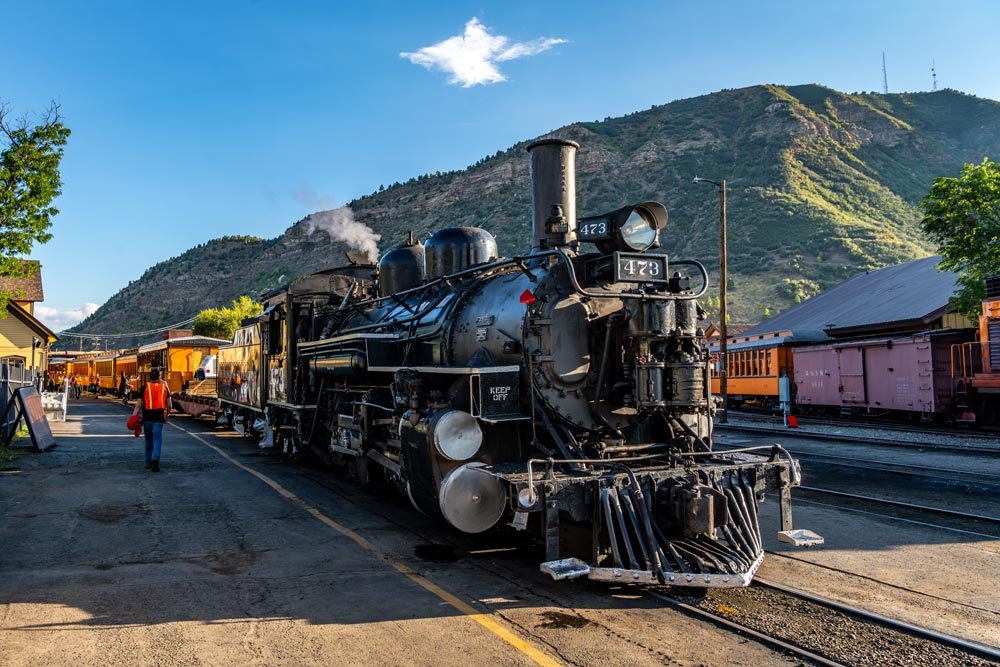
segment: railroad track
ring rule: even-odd
[[[816,664],[828,667],[848,667],[845,663],[835,661],[793,643],[754,629],[750,625],[741,623],[712,612],[676,599],[665,594],[650,590],[646,594],[688,613],[744,635],[748,635],[766,644],[810,661]]]
[[[904,522],[988,538],[1000,537],[1000,517],[990,516],[852,493],[840,490],[808,486],[796,487],[796,501],[876,516]],[[973,471],[870,460],[843,456],[788,450],[790,454],[804,461],[852,469],[872,471],[951,482],[969,483],[982,487],[1000,487],[1000,475]],[[829,497],[840,503],[820,502],[800,497],[804,494]],[[859,504],[887,508],[897,514],[858,508]],[[928,521],[933,516],[951,525]],[[991,532],[983,532],[970,528],[985,528]],[[730,446],[720,446],[719,451],[725,451]],[[957,527],[965,524],[968,529]]]
[[[875,622],[901,632],[915,636],[940,644],[972,653],[993,660],[1000,660],[1000,649],[950,635],[871,612],[805,591],[755,577],[753,585],[770,589],[804,600],[862,619]]]
[[[718,424],[713,427],[719,430],[763,434],[770,434],[802,439],[846,442],[870,446],[882,446],[922,450],[949,451],[972,453],[985,453],[996,454],[1000,453],[1000,447],[992,447],[938,443],[916,443],[908,441],[835,434],[830,434],[787,429],[783,427],[761,427],[744,425]],[[996,437],[987,439],[997,443]]]
[[[885,472],[903,475],[969,483],[990,486],[1000,486],[1000,474],[986,473],[975,471],[891,462],[821,453],[801,451],[785,447],[788,452],[798,459],[806,461],[813,461],[819,464],[865,470]],[[721,452],[731,449],[739,449],[737,445],[726,445],[715,442],[715,448]]]
[[[798,598],[853,617],[864,623],[875,622],[893,632],[930,641],[938,645],[972,653],[990,660],[1000,660],[1000,650],[987,646],[883,616],[792,588],[755,578],[755,585]],[[821,648],[812,647],[758,630],[750,625],[674,597],[670,594],[643,587],[639,592],[702,619],[814,664],[826,667],[848,667],[853,663],[823,654]],[[364,505],[368,509],[415,536],[453,548],[458,559],[463,550],[463,545],[438,535],[430,536],[415,528],[407,522],[401,522],[398,516]],[[306,473],[304,477],[336,494],[348,503],[357,504],[357,499],[343,494],[343,490],[326,476]],[[515,573],[501,572],[494,566],[488,568],[474,561],[473,566],[521,587],[527,586]],[[555,591],[547,595],[535,587],[530,587],[533,594],[547,599],[552,604],[562,606]],[[689,589],[676,589],[673,593],[679,596],[690,594]],[[945,528],[934,524],[927,524],[936,528]],[[988,516],[988,520],[1000,522]]]
[[[939,435],[972,439],[996,440],[1000,435],[1000,430],[987,427],[980,427],[980,433],[960,428],[946,428],[898,423],[867,419],[835,418],[820,418],[796,415],[797,420],[803,425],[866,428],[905,433],[911,433],[929,435]],[[774,424],[776,417],[772,415],[752,412],[738,412],[730,410],[729,414],[748,421],[758,421]]]
[[[824,503],[797,497],[796,501],[880,517],[907,523],[991,539],[1000,538],[1000,517],[981,515],[879,498],[829,489],[803,486],[796,488],[800,492],[830,497],[842,501],[841,504]],[[852,507],[850,503],[880,506],[911,514],[910,517],[883,513]],[[992,534],[955,527],[955,521],[992,530]],[[924,520],[933,517],[939,517],[953,524],[945,525]]]
[[[752,588],[768,590],[777,594],[791,597],[849,617],[863,623],[873,623],[894,633],[898,633],[991,660],[1000,660],[1000,649],[888,617],[802,590],[762,579],[758,576],[753,580]],[[828,647],[809,645],[810,641],[798,642],[757,630],[752,621],[744,623],[722,613],[680,600],[667,593],[649,590],[647,595],[700,618],[756,639],[764,643],[819,665],[841,667],[852,663],[832,655]]]
[[[652,589],[644,588],[636,591],[666,603],[674,607],[777,649],[798,657],[813,664],[835,667],[846,667],[852,662],[845,662],[822,655],[821,651],[754,629],[748,625],[701,608]],[[466,545],[438,534],[430,535],[399,518],[395,513],[383,511],[368,504],[361,505],[358,499],[350,494],[345,494],[341,486],[326,474],[320,474],[308,467],[299,474],[304,478],[334,494],[341,499],[365,509],[388,520],[406,532],[423,540],[429,540],[454,551],[454,560],[461,558]],[[894,631],[924,638],[931,638],[937,644],[971,652],[992,659],[1000,658],[1000,653],[988,647],[920,628],[914,628],[894,619],[885,619],[860,609],[855,611],[854,616],[869,622],[874,619]],[[473,561],[471,565],[520,587],[556,606],[572,610],[563,603],[555,591],[548,594],[536,586],[531,586],[514,572],[499,571],[495,564],[487,568],[484,564]],[[686,588],[676,591],[678,595],[690,594]],[[767,584],[777,590],[780,585]],[[828,607],[839,604],[831,601]],[[813,604],[822,604],[813,599]],[[789,596],[793,593],[781,591]],[[803,592],[801,596],[811,595]]]

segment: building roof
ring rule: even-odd
[[[58,340],[58,336],[30,313],[13,301],[9,301],[7,305],[8,312],[31,329],[35,333],[42,337],[43,341],[49,344],[53,343]]]
[[[951,272],[937,270],[942,257],[932,256],[881,269],[856,274],[844,282],[741,333],[740,338],[781,331],[819,331],[833,337],[871,331],[888,330],[927,324],[953,310],[950,300],[956,289],[958,275]]]
[[[807,330],[803,329],[796,332],[784,331],[758,335],[751,337],[746,337],[742,334],[727,343],[727,352],[743,350],[767,348],[794,343],[826,342],[830,340],[828,336],[822,332]],[[719,343],[710,344],[710,351],[714,353],[720,351],[721,347]]]
[[[27,275],[23,277],[0,276],[0,291],[6,291],[14,294],[13,299],[17,301],[34,302],[41,302],[44,298],[42,284],[40,263],[36,260],[21,260],[22,265],[27,265]]]
[[[177,347],[216,346],[230,344],[232,341],[225,339],[221,339],[203,336],[188,336],[186,337],[173,338],[145,345],[138,348],[138,352],[142,353],[164,349],[171,347]]]

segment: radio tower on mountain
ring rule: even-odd
[[[937,84],[936,69],[935,62],[936,61],[932,60],[932,91],[937,92]]]
[[[889,89],[888,91],[887,75],[886,64],[885,53],[883,50],[882,55],[882,63],[883,85],[883,93],[888,95]]]

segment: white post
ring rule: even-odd
[[[791,398],[791,388],[790,379],[787,374],[779,376],[779,400],[783,416],[783,424],[787,429],[788,425],[788,418],[790,414]]]

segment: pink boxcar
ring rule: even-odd
[[[840,406],[841,396],[839,389],[839,368],[836,351],[829,345],[793,348],[793,360],[795,395],[796,405]]]
[[[969,339],[969,333],[947,330],[924,332],[907,336],[880,338],[797,348],[793,351],[796,403],[800,406],[828,407],[875,413],[886,411],[914,412],[926,416],[951,412],[953,405],[953,383],[950,373],[951,346]]]

